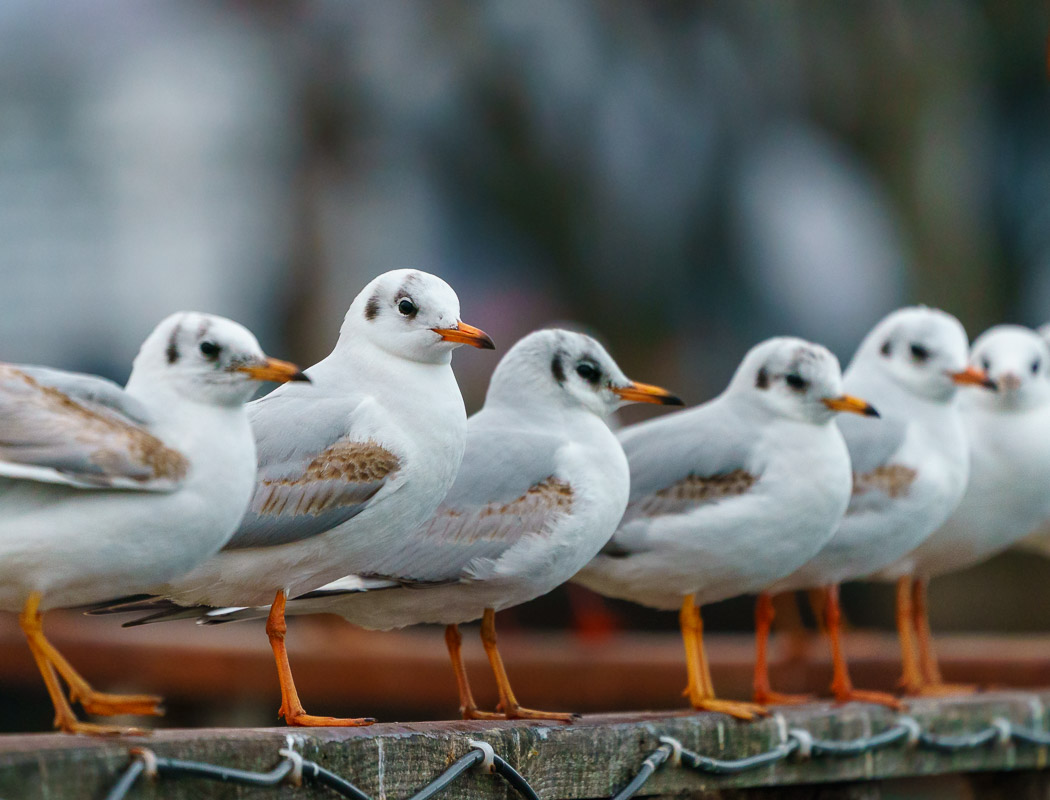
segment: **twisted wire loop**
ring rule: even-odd
[[[660,744],[646,757],[633,778],[609,800],[628,800],[636,795],[654,774],[668,763],[709,774],[736,774],[771,765],[794,756],[796,761],[820,757],[855,757],[900,744],[945,753],[1014,744],[1050,747],[1050,732],[1019,727],[1001,716],[977,732],[947,735],[922,731],[914,718],[902,716],[891,727],[870,736],[843,741],[819,739],[804,729],[782,727],[780,742],[767,751],[737,759],[720,759],[700,754],[686,748],[676,738],[659,736]],[[282,760],[268,772],[255,772],[184,760],[159,757],[146,748],[132,748],[129,754],[132,759],[106,796],[106,800],[123,800],[141,777],[156,778],[187,776],[258,787],[311,783],[324,786],[351,800],[373,800],[370,796],[347,780],[303,756],[289,747],[278,750]],[[522,775],[485,742],[470,740],[471,750],[458,759],[432,781],[413,795],[409,800],[428,800],[438,795],[464,774],[474,768],[499,775],[525,800],[540,800],[539,796]]]

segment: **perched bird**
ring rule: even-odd
[[[185,572],[216,552],[233,534],[251,498],[256,467],[255,447],[244,405],[262,381],[307,381],[295,365],[265,357],[252,333],[228,319],[197,313],[180,313],[163,320],[141,346],[125,389],[102,378],[36,367],[0,366],[0,609],[21,612],[20,623],[56,710],[55,726],[70,733],[110,734],[135,730],[80,722],[64,696],[59,677],[67,683],[71,698],[93,715],[158,714],[160,698],[148,695],[113,695],[95,691],[44,637],[41,612],[51,608],[95,603],[116,592],[137,593]]]
[[[598,342],[586,335],[564,330],[542,330],[525,337],[506,354],[493,374],[483,409],[469,419],[466,453],[454,485],[436,512],[417,534],[405,537],[404,544],[368,565],[363,574],[348,577],[288,602],[287,613],[336,613],[362,628],[388,629],[421,623],[443,623],[465,719],[571,719],[571,715],[522,708],[514,695],[498,651],[495,632],[495,612],[541,596],[569,579],[608,541],[626,508],[629,472],[622,449],[604,420],[618,407],[630,401],[678,405],[682,402],[662,389],[630,381]],[[479,711],[473,698],[461,657],[458,624],[482,617],[481,637],[497,682],[500,700],[499,713]],[[213,622],[262,615],[266,610],[248,609],[237,611],[216,610],[204,618]]]
[[[450,286],[438,277],[418,270],[396,270],[377,277],[362,290],[348,310],[335,347],[330,355],[305,371],[313,383],[308,393],[290,384],[249,405],[248,414],[258,447],[259,467],[255,492],[242,524],[222,552],[178,579],[152,588],[162,599],[109,606],[104,613],[152,609],[154,614],[132,625],[155,619],[198,616],[197,606],[272,606],[267,629],[277,666],[282,696],[280,714],[290,726],[367,725],[372,719],[343,719],[306,714],[298,697],[286,651],[284,609],[287,597],[302,594],[355,571],[374,568],[380,571],[413,545],[412,533],[432,514],[450,488],[461,463],[466,437],[466,417],[462,397],[451,367],[451,351],[463,343],[491,350],[494,344],[485,333],[459,320],[459,300]]]
[[[832,538],[816,556],[790,576],[774,584],[773,592],[823,587],[825,626],[832,648],[834,674],[831,689],[838,702],[857,700],[899,707],[899,701],[888,693],[854,690],[841,644],[841,617],[838,588],[841,582],[868,577],[914,549],[946,520],[961,500],[970,468],[964,427],[955,401],[959,384],[990,385],[982,369],[967,365],[967,337],[958,319],[940,310],[914,306],[890,313],[865,337],[844,376],[845,389],[870,399],[878,408],[882,419],[862,422],[843,418],[838,423],[849,449],[853,473],[852,496],[846,514]]]
[[[1017,549],[1037,553],[1045,557],[1050,557],[1050,517],[1040,523],[1037,528],[1020,541],[1017,545]],[[1038,335],[1050,346],[1050,323],[1044,323],[1037,330]]]
[[[767,340],[748,351],[726,390],[712,401],[681,413],[634,425],[619,432],[631,471],[630,504],[612,540],[573,580],[602,594],[665,610],[680,609],[680,622],[686,653],[689,700],[695,709],[717,711],[748,719],[765,710],[758,705],[716,699],[703,646],[700,606],[742,594],[761,591],[808,560],[827,542],[846,509],[850,493],[850,466],[845,443],[831,419],[842,410],[875,417],[876,411],[862,400],[843,394],[839,363],[824,347],[788,337]]]
[[[1050,516],[1050,347],[1036,332],[1018,325],[999,325],[987,331],[974,342],[969,363],[985,372],[996,385],[995,391],[968,392],[961,398],[960,406],[969,444],[970,477],[962,500],[948,521],[907,556],[879,572],[878,578],[897,581],[898,615],[904,670],[901,684],[907,694],[932,695],[951,693],[968,688],[944,684],[932,645],[926,602],[927,586],[931,578],[972,566],[1013,545]]]

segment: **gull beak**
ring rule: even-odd
[[[496,349],[493,341],[484,331],[460,321],[452,328],[432,328],[433,332],[437,333],[443,340],[457,343],[466,344],[482,349]]]
[[[261,381],[270,381],[281,383],[292,381],[310,382],[309,377],[304,374],[296,364],[272,358],[266,358],[262,364],[237,366],[235,370],[246,373],[251,379]]]
[[[627,387],[612,387],[612,391],[625,401],[680,406],[684,405],[682,400],[661,387],[632,381]]]
[[[962,371],[948,374],[951,380],[957,384],[966,385],[976,385],[995,390],[997,386],[995,382],[989,378],[983,370],[971,365]]]
[[[871,404],[857,397],[845,394],[838,397],[833,397],[823,398],[822,402],[830,409],[837,412],[845,412],[858,414],[864,416],[879,418],[880,414]]]

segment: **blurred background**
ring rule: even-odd
[[[0,358],[96,372],[123,381],[141,339],[167,313],[188,308],[222,313],[249,325],[270,353],[308,364],[328,353],[349,302],[371,276],[409,265],[442,275],[460,293],[464,319],[489,331],[501,350],[535,327],[568,320],[602,337],[630,376],[671,387],[693,404],[717,394],[748,347],[771,334],[796,334],[825,343],[845,362],[868,327],[900,304],[922,302],[956,313],[972,336],[1000,320],[1037,325],[1050,320],[1050,112],[1045,47],[1050,13],[1044,3],[881,0],[867,3],[494,0],[260,2],[5,0],[0,18]],[[934,625],[943,630],[1044,631],[1050,628],[1050,563],[1031,555],[1007,554],[975,570],[933,584]],[[573,589],[505,614],[505,629],[564,629],[597,640],[617,629],[673,630],[677,620]],[[0,730],[47,729],[51,711],[34,678],[0,685]],[[852,586],[846,592],[847,612],[857,626],[889,628],[892,598],[883,587]],[[454,359],[469,411],[478,408],[496,357],[471,350]],[[747,631],[751,601],[740,599],[709,609],[709,630]],[[348,713],[455,713],[450,673],[434,707],[381,705]],[[277,701],[267,695],[261,711],[239,706],[240,720],[270,721]],[[218,721],[186,703],[171,716],[175,722]],[[161,637],[198,636],[196,628],[172,626]]]

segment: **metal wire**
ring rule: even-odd
[[[653,775],[668,763],[711,774],[735,774],[771,765],[794,756],[796,760],[814,757],[855,757],[881,749],[902,744],[939,752],[950,753],[1012,743],[1042,747],[1050,746],[1050,732],[1017,727],[1005,718],[994,719],[988,727],[972,733],[947,735],[920,731],[914,719],[902,716],[896,724],[872,736],[842,741],[817,739],[803,729],[782,730],[783,741],[767,751],[737,759],[718,759],[688,750],[672,737],[661,737],[661,744],[646,757],[633,778],[609,800],[628,800],[636,795]],[[187,776],[252,786],[275,786],[300,777],[303,781],[321,785],[353,800],[371,800],[370,796],[349,781],[288,749],[281,751],[282,761],[269,772],[261,773],[184,760],[157,757],[149,750],[133,749],[131,761],[106,796],[106,800],[123,800],[144,774],[156,778]],[[539,796],[522,775],[483,742],[471,741],[472,749],[412,796],[409,800],[429,800],[446,789],[468,770],[478,767],[499,775],[525,800],[540,800]]]

